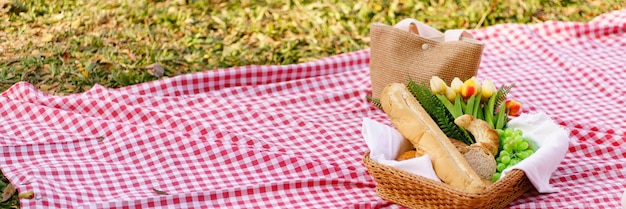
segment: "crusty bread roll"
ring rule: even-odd
[[[417,150],[422,150],[430,156],[434,170],[438,177],[445,183],[465,191],[472,192],[479,192],[485,189],[486,185],[471,167],[466,160],[443,132],[408,90],[404,84],[398,83],[391,83],[384,88],[380,98],[380,102],[383,109],[389,116],[392,123],[400,133],[412,143]]]
[[[398,156],[396,159],[398,161],[406,160],[414,158],[423,156],[424,154],[424,152],[420,150],[413,149],[408,151],[407,151]]]
[[[494,156],[497,155],[500,144],[498,134],[496,130],[491,128],[488,123],[483,120],[477,119],[473,116],[468,114],[466,114],[456,118],[454,122],[460,127],[464,128],[472,134],[476,140],[476,143],[472,144],[471,146],[479,147],[490,153]]]
[[[401,161],[414,158],[416,157],[416,150],[410,150],[405,152],[404,152],[397,157],[396,159],[397,161]]]

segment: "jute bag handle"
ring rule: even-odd
[[[408,31],[429,39],[433,40],[446,42],[455,41],[473,41],[480,44],[480,42],[474,40],[472,35],[465,30],[461,29],[457,29],[447,30],[443,33],[422,22],[416,20],[411,18],[407,18],[397,23],[394,27],[404,31]],[[411,31],[411,23],[415,26],[417,30],[415,32]]]
[[[426,82],[433,76],[437,75],[449,83],[455,77],[466,79],[476,74],[484,46],[482,42],[475,40],[470,34],[463,30],[448,30],[443,33],[425,24],[414,19],[409,18],[401,21],[392,27],[381,23],[372,23],[370,31],[371,40],[370,53],[370,75],[372,83],[372,98],[379,98],[383,88],[388,84],[394,82],[405,83],[410,78],[419,83]],[[415,26],[416,31],[410,32],[411,26]]]

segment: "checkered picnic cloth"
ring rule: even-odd
[[[0,168],[20,192],[33,191],[36,198],[20,200],[22,208],[358,208],[395,208],[399,206],[381,199],[375,192],[375,183],[361,162],[367,148],[360,132],[363,116],[386,123],[388,116],[365,101],[370,89],[368,65],[369,51],[363,50],[296,65],[276,66],[247,66],[189,74],[117,89],[95,86],[88,92],[66,96],[52,96],[41,92],[28,83],[18,83],[0,95]],[[598,17],[589,23],[553,22],[531,25],[503,24],[470,32],[486,44],[478,78],[492,78],[496,84],[516,84],[509,96],[523,102],[526,112],[543,111],[568,130],[571,138],[567,155],[550,180],[553,185],[562,189],[559,193],[542,194],[532,190],[510,204],[510,208],[618,208],[621,195],[626,188],[626,154],[625,89],[620,85],[626,83],[626,11],[616,11]]]

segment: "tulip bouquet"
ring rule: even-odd
[[[505,126],[509,120],[509,116],[519,116],[522,106],[520,102],[511,99],[507,100],[506,96],[513,86],[501,86],[498,90],[492,81],[487,79],[482,82],[475,77],[462,81],[458,78],[454,78],[449,86],[440,78],[434,75],[430,81],[430,89],[435,97],[440,101],[454,118],[458,117],[465,114],[469,114],[479,119],[486,121],[489,126],[497,131],[500,142],[500,146],[496,158],[496,172],[493,177],[494,182],[500,179],[502,171],[516,164],[532,155],[536,150],[536,146],[532,145],[530,139],[523,137],[523,133],[519,130],[515,130]]]
[[[508,116],[518,116],[521,112],[521,103],[514,100],[506,100],[506,96],[514,85],[506,86],[502,85],[498,90],[492,80],[486,79],[481,82],[478,78],[473,77],[463,81],[457,77],[453,79],[449,87],[442,79],[437,76],[433,76],[430,81],[430,90],[441,102],[455,118],[465,114],[469,114],[479,119],[486,121],[492,129],[502,130],[506,125],[509,119]]]

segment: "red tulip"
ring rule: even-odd
[[[465,81],[461,87],[461,96],[465,99],[466,99],[472,96],[477,95],[480,90],[479,88],[480,88],[477,84],[474,79],[469,79]]]
[[[519,102],[515,100],[507,100],[505,104],[506,109],[508,110],[508,114],[511,116],[519,116],[521,112],[522,106],[523,105]]]

